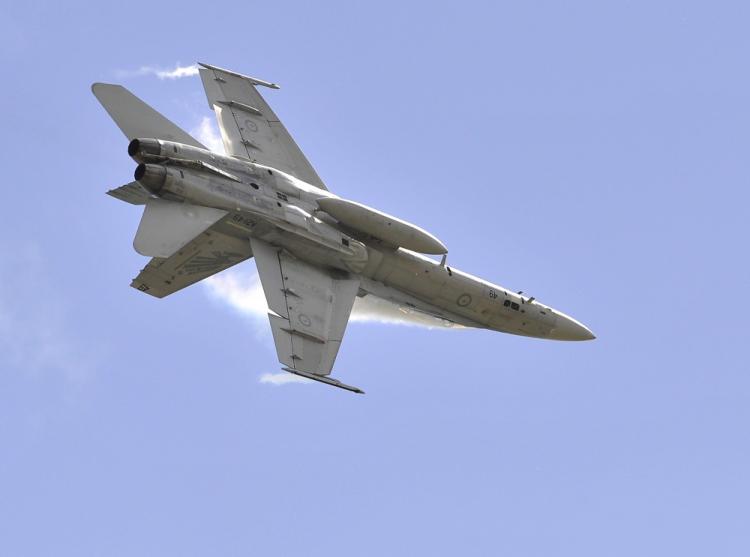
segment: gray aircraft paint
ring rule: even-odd
[[[160,298],[255,255],[271,313],[269,317],[279,358],[287,371],[356,392],[361,391],[328,377],[342,340],[355,295],[387,299],[410,311],[419,312],[456,324],[545,339],[588,340],[596,337],[576,320],[544,304],[451,267],[444,256],[440,262],[408,248],[434,254],[447,253],[447,248],[433,235],[416,226],[356,202],[339,198],[328,190],[276,116],[257,91],[255,86],[277,87],[272,84],[204,64],[201,74],[210,104],[217,113],[227,156],[208,151],[183,131],[119,85],[94,84],[94,93],[129,139],[128,152],[138,164],[135,174],[136,181],[108,193],[131,204],[146,206],[134,244],[138,252],[153,258],[131,285]]]

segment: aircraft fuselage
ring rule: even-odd
[[[229,213],[222,223],[222,232],[243,239],[256,238],[282,248],[302,260],[360,277],[360,293],[390,300],[406,310],[424,313],[449,323],[532,337],[561,340],[587,340],[595,337],[590,330],[576,320],[538,301],[455,269],[447,264],[392,244],[343,224],[320,209],[319,200],[338,197],[330,192],[313,186],[277,169],[180,143],[150,139],[135,139],[127,150],[139,164],[135,178],[154,195],[164,199],[223,210]]]

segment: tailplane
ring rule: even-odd
[[[119,85],[96,83],[92,85],[92,92],[128,139],[143,138],[152,138],[177,142],[205,149],[207,148],[185,131],[123,87]]]

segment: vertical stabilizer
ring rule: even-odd
[[[122,86],[113,84],[95,83],[92,87],[92,92],[128,139],[143,138],[152,138],[177,142],[205,149],[207,148],[190,135]]]

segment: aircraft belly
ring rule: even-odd
[[[445,282],[440,290],[438,298],[438,302],[441,307],[452,308],[463,315],[467,315],[483,323],[487,322],[486,308],[482,296],[482,287],[474,281],[453,271],[452,274]]]
[[[361,274],[364,276],[374,278],[378,274],[378,270],[382,267],[384,256],[380,251],[367,247],[367,264],[363,269]],[[382,277],[381,277],[376,280],[382,280]]]
[[[412,257],[410,254],[398,250],[393,252],[386,252],[382,253],[380,262],[372,271],[368,277],[414,295],[426,301],[433,301],[437,296],[444,280],[443,275],[447,273],[444,267],[440,267],[437,263],[426,261]],[[369,249],[371,253],[376,250]]]
[[[440,289],[440,283],[435,278],[429,274],[406,268],[397,267],[392,271],[387,280],[387,284],[404,290],[418,297],[427,301],[434,301]]]
[[[252,237],[282,248],[297,258],[318,267],[338,269],[340,271],[360,275],[368,262],[368,253],[364,248],[360,250],[354,242],[351,245],[352,253],[335,250],[328,246],[288,231],[277,228],[270,224],[266,224],[253,231]]]
[[[247,239],[252,236],[283,248],[296,257],[313,265],[339,269],[364,277],[373,283],[381,284],[384,289],[390,289],[404,293],[405,306],[421,309],[427,313],[443,312],[446,319],[469,326],[485,327],[495,330],[526,336],[545,336],[553,325],[534,313],[540,311],[540,306],[533,304],[525,307],[517,314],[502,307],[505,291],[456,270],[451,270],[435,261],[415,256],[411,252],[400,250],[382,251],[369,246],[358,257],[348,256],[349,260],[339,251],[279,228],[261,218],[252,220],[240,213],[235,213],[226,218],[225,232]],[[376,296],[385,297],[397,301],[394,297],[373,292]]]
[[[382,252],[382,260],[374,268],[368,264],[366,277],[423,301],[433,307],[440,308],[454,315],[460,316],[474,326],[487,326],[490,317],[483,294],[484,285],[474,279],[453,271],[449,272],[447,267],[440,265],[438,262],[419,257],[414,257],[411,253],[399,250],[392,252]],[[376,250],[369,249],[371,253]]]

